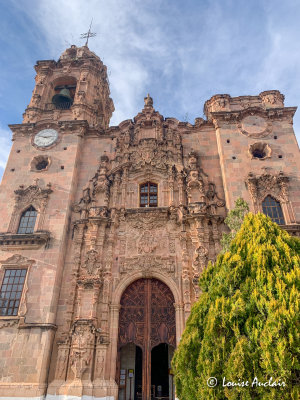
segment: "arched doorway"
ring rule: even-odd
[[[120,306],[118,352],[118,359],[119,361],[117,381],[126,386],[131,385],[135,392],[131,396],[124,388],[121,400],[146,400],[155,399],[159,391],[157,386],[161,386],[166,398],[171,398],[172,390],[168,385],[168,371],[172,354],[176,344],[175,310],[174,305],[174,297],[169,287],[158,279],[139,279],[128,286],[121,297]],[[162,382],[159,382],[158,375],[152,370],[152,368],[163,368],[162,375]],[[141,381],[141,390],[138,389],[138,384],[135,384],[135,379]],[[131,346],[131,352],[128,350]],[[133,375],[130,379],[129,375]],[[119,379],[122,375],[123,379]]]

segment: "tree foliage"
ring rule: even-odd
[[[219,255],[215,264],[210,264],[199,280],[202,293],[198,302],[194,304],[184,332],[173,360],[177,397],[181,400],[248,400],[252,399],[263,400],[298,400],[299,396],[299,336],[299,316],[300,240],[291,236],[263,214],[254,215],[250,213],[245,216],[243,225],[231,243],[228,252]],[[268,382],[271,377],[278,383],[285,383],[285,387],[263,387],[251,384],[256,376],[260,383]],[[223,387],[222,381],[225,376],[226,382],[249,382],[249,386],[241,387]],[[208,377],[216,377],[219,383],[214,389],[207,386]]]
[[[248,203],[241,198],[238,198],[235,202],[235,206],[228,214],[224,222],[230,229],[230,233],[223,233],[221,241],[222,251],[224,252],[229,250],[230,243],[234,238],[236,234],[240,229],[242,225],[245,215],[249,212],[249,208]]]

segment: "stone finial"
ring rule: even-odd
[[[145,106],[148,107],[152,107],[153,105],[153,101],[152,96],[151,98],[148,92],[147,97],[144,98]]]

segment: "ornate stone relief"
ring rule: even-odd
[[[100,164],[98,169],[96,173],[89,183],[88,186],[83,189],[83,194],[79,202],[73,205],[73,212],[80,213],[81,219],[85,219],[91,217],[106,217],[109,200],[109,194],[110,182],[107,174],[108,170],[109,160],[107,156],[103,155],[100,160]]]
[[[14,209],[8,231],[13,233],[17,231],[17,225],[20,214],[28,207],[31,205],[39,212],[39,217],[37,229],[38,231],[43,229],[44,215],[49,196],[52,192],[51,183],[47,184],[46,188],[42,189],[39,185],[39,179],[36,179],[34,183],[27,187],[21,184],[15,192],[15,204]]]
[[[255,176],[254,173],[249,173],[246,182],[247,185],[254,204],[258,204],[258,201],[262,201],[268,194],[272,195],[280,201],[287,202],[288,200],[288,185],[289,179],[282,171],[278,174],[265,173],[259,176]]]
[[[215,184],[211,182],[208,182],[206,176],[200,172],[198,165],[197,156],[195,152],[191,152],[189,155],[189,169],[187,177],[187,185],[186,189],[188,201],[188,209],[191,214],[205,213],[212,214],[217,214],[217,207],[225,207],[225,201],[220,199],[216,193]]]
[[[263,104],[266,108],[279,108],[284,107],[284,95],[282,95],[279,91],[275,90],[271,91],[265,91],[263,92],[259,95],[262,100]]]
[[[138,253],[141,254],[146,254],[153,253],[156,248],[158,244],[157,241],[157,237],[154,236],[150,231],[146,230],[147,231],[143,231],[139,240],[138,241]]]
[[[75,379],[81,379],[84,372],[90,367],[93,355],[96,328],[88,321],[75,321],[72,331],[72,339],[70,357],[70,367],[74,374]]]
[[[101,266],[101,264],[99,261],[98,256],[98,252],[92,249],[93,250],[90,250],[86,253],[84,262],[83,263],[82,268],[86,271],[88,275],[99,275]]]
[[[294,223],[295,219],[292,207],[290,203],[289,196],[288,186],[289,182],[289,177],[285,176],[281,170],[278,174],[272,173],[267,172],[259,176],[255,176],[253,173],[249,173],[246,179],[246,183],[253,202],[255,212],[262,211],[262,207],[261,203],[267,195],[271,195],[281,203],[286,223]]]
[[[227,94],[219,95],[217,95],[213,96],[210,100],[206,101],[204,107],[205,112],[208,117],[209,118],[212,112],[229,111],[230,109],[230,102],[231,96]]]
[[[70,348],[70,339],[68,338],[65,340],[60,341],[56,344],[58,345],[57,362],[55,372],[55,379],[58,380],[65,380],[66,378],[67,368],[69,356]]]
[[[238,123],[238,127],[241,133],[252,138],[262,138],[268,136],[272,131],[272,123],[266,119],[263,115],[260,115],[255,111],[252,112],[248,111],[247,114],[242,114],[242,120]]]
[[[168,257],[157,256],[149,255],[142,256],[124,258],[120,258],[120,274],[126,274],[135,271],[140,271],[144,272],[157,271],[163,272],[173,276],[176,270],[176,261],[174,256]]]
[[[255,142],[257,143],[250,144],[249,147],[248,152],[251,158],[254,159],[264,160],[268,158],[271,158],[272,151],[270,146],[269,145],[269,144],[261,142]]]

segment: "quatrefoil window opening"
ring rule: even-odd
[[[152,182],[147,182],[140,185],[140,207],[157,207],[158,201],[158,191],[157,184],[156,184]]]

